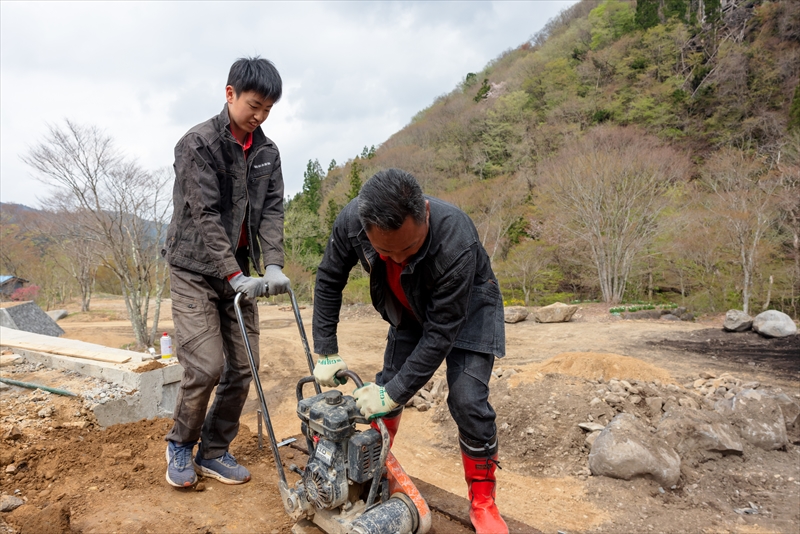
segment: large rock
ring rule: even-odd
[[[743,443],[735,430],[719,413],[703,410],[687,410],[677,409],[665,414],[657,426],[657,431],[656,435],[664,439],[682,458],[695,452],[708,451],[713,451],[725,453],[743,453]]]
[[[727,312],[723,326],[724,330],[732,332],[742,332],[750,329],[753,323],[753,318],[747,314],[740,310],[731,309]]]
[[[49,316],[55,321],[59,321],[59,320],[68,316],[68,311],[64,309],[60,309],[58,310],[51,310],[46,312],[48,316]]]
[[[788,315],[776,310],[768,310],[757,315],[753,321],[752,329],[762,335],[768,337],[787,337],[797,333],[797,327]]]
[[[565,322],[569,321],[577,310],[579,306],[573,305],[569,305],[557,302],[548,306],[541,307],[533,312],[536,321],[542,323],[548,323]]]
[[[788,443],[785,418],[779,403],[772,395],[750,389],[745,389],[731,398],[718,401],[715,405],[715,410],[725,417],[729,418],[737,429],[744,440],[757,447],[767,450],[783,449]]]
[[[529,314],[528,308],[521,306],[510,306],[504,308],[504,321],[507,323],[515,323],[520,322],[526,319]]]
[[[651,476],[662,485],[668,487],[677,483],[680,477],[680,458],[673,448],[663,439],[653,434],[632,414],[621,413],[612,420],[594,441],[589,457],[589,467],[593,475],[606,476],[627,480],[639,476]]]
[[[784,417],[785,423],[787,428],[795,425],[800,417],[800,406],[784,393],[774,393],[770,395],[775,399],[779,406]]]
[[[58,337],[64,334],[63,329],[34,302],[25,302],[9,307],[0,309],[0,326],[33,333]]]
[[[7,495],[3,495],[0,499],[0,512],[9,512],[23,505],[24,501],[20,498],[15,496]]]

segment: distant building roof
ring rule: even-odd
[[[17,279],[23,282],[27,282],[27,280],[19,278],[15,276],[11,275],[0,275],[0,285],[2,285],[14,279]]]

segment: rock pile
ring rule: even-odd
[[[82,428],[94,419],[92,412],[96,406],[133,394],[133,390],[107,381],[82,375],[73,371],[63,370],[58,372],[66,377],[79,377],[83,388],[73,392],[83,399],[82,408],[71,414],[59,414],[53,400],[59,396],[40,389],[31,390],[27,389],[5,388],[0,406],[0,422],[21,429],[30,427],[39,428],[66,426],[78,426]],[[46,368],[42,363],[34,364],[21,359],[3,369],[8,378],[17,379],[14,375],[26,375]],[[55,419],[58,415],[77,418],[73,423],[57,423]]]
[[[628,480],[636,476],[650,476],[664,486],[671,487],[679,482],[681,461],[709,451],[724,454],[742,454],[745,443],[764,450],[785,449],[790,441],[800,442],[797,431],[800,404],[779,390],[759,389],[759,382],[743,382],[726,373],[719,376],[705,372],[695,380],[681,387],[674,384],[644,383],[611,380],[600,388],[589,406],[607,405],[619,412],[602,430],[592,428],[586,440],[590,446],[589,465],[592,474]],[[580,428],[587,430],[586,424]]]
[[[742,332],[751,329],[765,337],[786,337],[797,334],[797,327],[792,319],[785,313],[775,310],[768,310],[759,314],[754,318],[740,310],[729,310],[726,314],[725,320],[723,324],[723,330],[730,332]]]
[[[411,398],[405,405],[408,408],[415,408],[421,412],[427,411],[442,401],[446,400],[448,388],[445,378],[437,378],[430,381]]]

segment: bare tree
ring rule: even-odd
[[[66,273],[77,283],[81,299],[81,312],[89,311],[98,268],[102,260],[103,248],[95,241],[87,238],[82,230],[85,215],[74,204],[72,196],[63,192],[56,192],[46,200],[45,204],[49,207],[35,223],[35,230],[48,245],[44,253],[59,269]]]
[[[675,181],[684,176],[686,171],[686,158],[673,149],[662,144],[656,139],[635,128],[599,127],[566,144],[559,154],[540,168],[540,174],[545,194],[550,196],[560,211],[560,224],[589,245],[592,259],[596,269],[603,298],[607,302],[619,303],[622,299],[634,261],[653,240],[657,230],[659,215],[668,202],[667,192]]]
[[[798,299],[800,299],[800,132],[796,131],[786,137],[782,152],[778,155],[778,170],[781,182],[781,191],[778,205],[781,215],[781,226],[788,233],[791,243],[794,263],[791,300],[795,315],[797,314]]]
[[[477,181],[470,186],[456,191],[446,198],[470,215],[476,226],[482,244],[489,254],[492,262],[499,256],[504,257],[509,246],[507,237],[509,232],[525,213],[526,185],[523,178],[515,178],[505,176],[486,181]]]
[[[769,173],[770,169],[762,158],[749,155],[746,151],[735,148],[725,148],[714,154],[708,161],[703,174],[703,182],[712,194],[707,204],[709,210],[725,221],[730,245],[737,252],[742,273],[742,291],[743,311],[749,314],[749,303],[752,295],[753,279],[756,268],[759,244],[770,226],[775,222],[777,214],[776,206],[778,198],[775,193],[781,182]]]
[[[530,306],[531,294],[538,283],[544,281],[550,273],[546,269],[552,258],[552,247],[536,241],[527,240],[512,248],[505,260],[498,269],[511,286],[522,290],[525,306]]]
[[[40,181],[55,188],[59,194],[69,196],[81,238],[93,242],[103,251],[98,260],[113,273],[119,281],[138,347],[142,348],[152,344],[156,330],[162,294],[166,283],[167,269],[159,254],[168,218],[169,202],[167,186],[172,177],[165,171],[153,173],[144,171],[134,162],[125,158],[114,146],[112,139],[95,127],[84,127],[67,120],[65,128],[51,126],[45,140],[31,149],[22,159],[35,170]],[[148,331],[148,315],[151,295],[156,297],[155,314],[152,330]]]

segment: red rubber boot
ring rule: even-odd
[[[395,416],[390,418],[385,416],[383,419],[384,424],[385,424],[390,437],[390,449],[391,447],[395,436],[398,430],[402,414],[402,411]],[[370,423],[371,427],[379,431],[380,433],[377,423],[373,421],[374,422]]]
[[[495,503],[496,485],[495,472],[498,458],[497,453],[489,458],[472,458],[462,451],[462,461],[464,466],[465,478],[469,488],[470,512],[470,518],[477,534],[508,534],[508,528]]]

